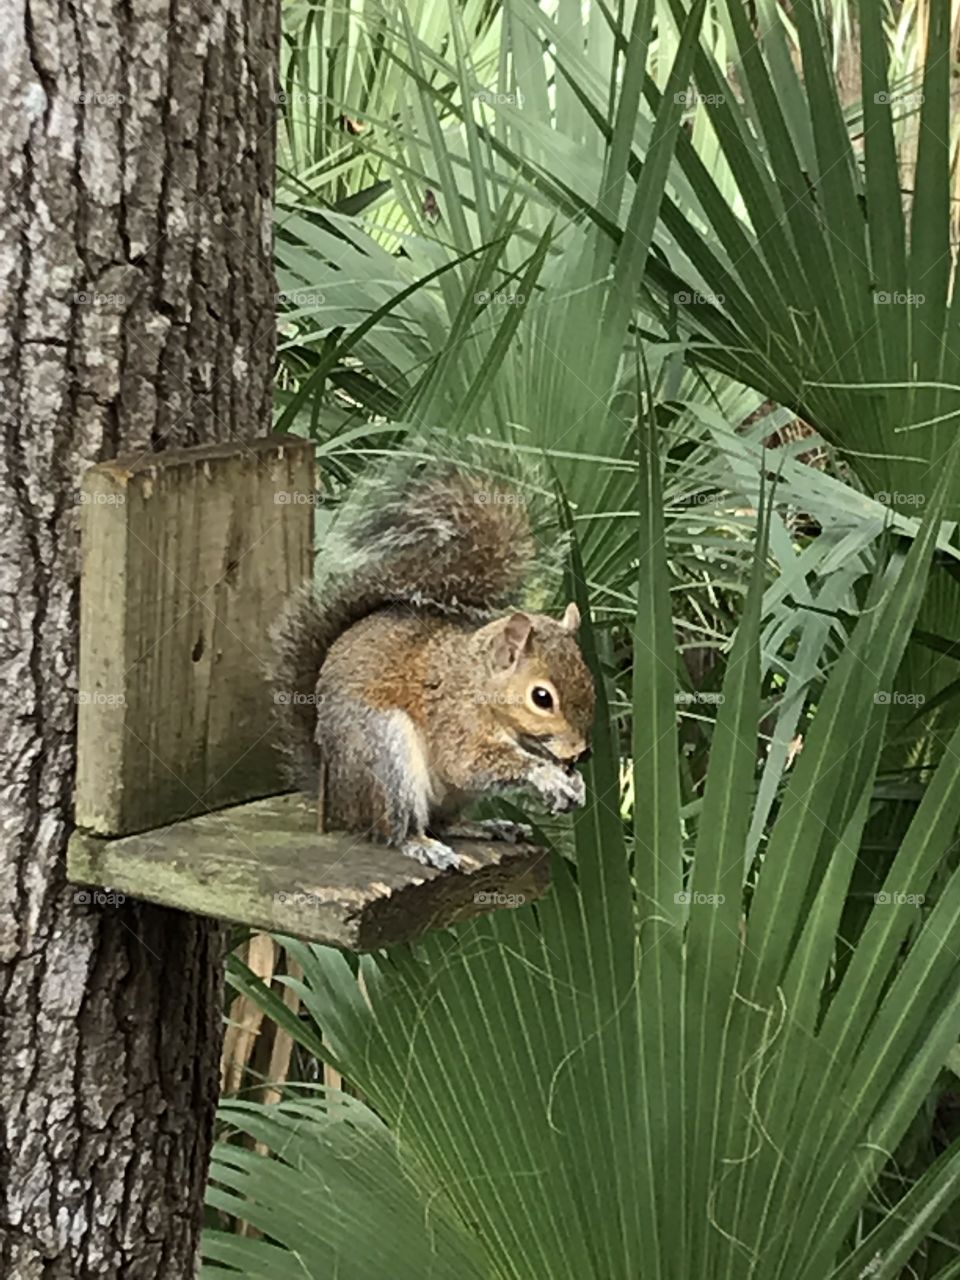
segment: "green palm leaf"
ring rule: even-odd
[[[293,1135],[269,1128],[290,1119],[281,1109],[230,1109],[226,1118],[279,1152],[273,1161],[220,1147],[210,1204],[258,1226],[267,1240],[250,1242],[250,1266],[268,1267],[279,1244],[317,1258],[332,1243],[362,1259],[368,1274],[422,1275],[423,1259],[398,1265],[389,1213],[420,1225],[427,1201],[463,1271],[517,1280],[590,1275],[804,1280],[848,1273],[864,1252],[850,1237],[886,1159],[918,1110],[960,1029],[955,949],[960,939],[960,871],[954,872],[932,911],[917,926],[912,898],[922,896],[960,818],[960,752],[946,753],[894,865],[888,885],[839,982],[831,982],[842,905],[863,829],[869,785],[883,743],[885,703],[876,699],[913,627],[950,473],[909,555],[876,576],[867,606],[825,689],[807,748],[777,814],[751,901],[744,894],[757,709],[762,548],[727,673],[689,886],[685,891],[674,710],[676,686],[660,499],[660,465],[645,439],[640,458],[640,581],[634,647],[634,837],[628,844],[618,812],[618,750],[602,695],[588,806],[576,823],[576,865],[554,856],[554,887],[547,899],[361,961],[362,991],[345,956],[287,939],[286,947],[305,975],[296,985],[323,1034],[324,1050],[365,1098],[375,1142],[361,1163],[365,1204],[381,1228],[375,1235],[339,1205],[340,1174],[327,1170],[329,1208],[300,1231],[289,1162],[306,1175],[324,1105],[305,1100]],[[951,1151],[884,1216],[871,1237],[888,1274],[960,1193],[956,1151]],[[213,1235],[209,1257],[243,1272],[243,1244]],[[604,688],[589,625],[583,643]]]

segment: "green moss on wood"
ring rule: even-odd
[[[420,866],[397,852],[344,833],[317,833],[315,808],[307,797],[297,793],[251,802],[134,835],[109,840],[76,830],[68,848],[68,877],[75,883],[109,888],[140,899],[357,951],[369,950],[417,937],[425,931],[507,906],[520,905],[542,895],[549,883],[549,855],[537,846],[459,840],[451,843],[468,859],[468,870],[442,873]]]

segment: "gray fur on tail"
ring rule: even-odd
[[[322,549],[323,560],[332,566],[316,589],[304,587],[291,601],[274,632],[274,661],[271,678],[276,708],[281,721],[280,742],[288,758],[292,783],[311,790],[316,787],[319,758],[316,742],[318,675],[331,644],[355,623],[380,608],[399,603],[482,620],[521,602],[541,563],[526,495],[514,482],[465,465],[445,461],[425,464],[395,463],[387,470],[359,481],[342,508]]]

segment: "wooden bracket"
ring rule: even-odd
[[[550,868],[545,852],[534,845],[453,841],[466,869],[441,873],[350,834],[324,832],[321,772],[318,804],[301,795],[286,795],[276,745],[272,696],[266,680],[270,630],[288,597],[311,573],[315,489],[313,444],[300,438],[276,436],[243,444],[218,445],[117,459],[90,469],[83,481],[76,823],[67,851],[70,880],[183,909],[362,951],[416,936],[429,928],[531,900],[547,889]]]
[[[270,650],[269,631],[290,593],[311,575],[315,483],[312,442],[292,437],[272,437],[244,444],[218,445],[122,458],[93,467],[82,481],[80,635],[76,825],[100,835],[125,835],[284,789],[273,734],[273,706],[264,675]]]

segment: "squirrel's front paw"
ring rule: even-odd
[[[533,830],[530,825],[505,819],[485,819],[478,824],[486,834],[488,839],[513,843],[530,842],[533,838]]]
[[[531,775],[530,781],[550,811],[555,814],[564,813],[580,807],[586,802],[586,788],[582,776],[575,772],[567,772],[555,765],[544,764],[536,768]]]
[[[413,858],[423,865],[440,870],[459,869],[462,864],[461,858],[452,848],[441,841],[427,836],[422,835],[409,838],[399,846],[399,851],[405,855]]]

